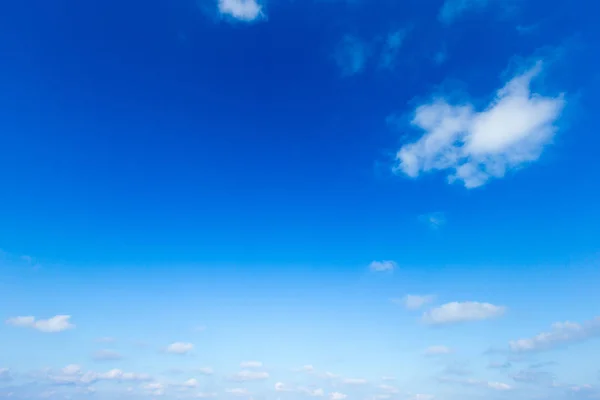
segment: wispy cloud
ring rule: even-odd
[[[428,304],[432,303],[435,299],[435,295],[413,295],[409,294],[401,298],[392,298],[391,301],[404,307],[409,310],[414,310],[419,309]]]
[[[166,347],[166,351],[167,353],[178,354],[186,354],[192,351],[194,347],[192,343],[180,342],[176,342],[171,344]]]
[[[22,316],[10,318],[6,320],[6,324],[17,327],[31,328],[46,333],[54,333],[76,328],[75,325],[70,322],[71,316],[69,315],[57,315],[48,319],[37,319],[33,316]]]
[[[419,215],[419,220],[423,223],[427,224],[430,228],[434,229],[438,229],[446,223],[445,213],[441,212],[434,212],[430,213]]]
[[[122,358],[122,355],[116,351],[112,350],[102,349],[104,350],[99,350],[95,352],[92,354],[92,358],[97,361],[109,361],[118,360]]]
[[[472,104],[452,105],[442,98],[418,107],[415,112],[412,124],[425,132],[419,140],[401,147],[396,156],[396,163],[393,170],[413,178],[430,171],[449,171],[448,182],[460,182],[467,188],[475,188],[483,185],[492,178],[502,178],[507,171],[537,160],[545,147],[552,139],[556,130],[555,124],[565,104],[564,96],[547,97],[531,92],[530,83],[541,72],[541,63],[537,63],[534,67],[510,80],[498,93],[486,109],[477,112]]]
[[[446,355],[452,353],[452,349],[446,346],[441,345],[437,345],[435,346],[431,346],[427,348],[424,352],[425,356],[429,356]]]
[[[237,381],[247,381],[264,380],[269,378],[269,373],[264,371],[242,370],[231,377],[232,380]]]
[[[389,33],[386,39],[380,58],[379,65],[383,68],[390,69],[394,67],[397,58],[398,52],[402,45],[407,34],[407,30],[402,29]]]
[[[439,18],[441,22],[447,23],[451,23],[461,15],[469,11],[478,10],[482,9],[489,4],[490,0],[446,0],[443,5],[439,13]]]
[[[489,303],[471,302],[451,302],[430,310],[423,314],[423,321],[429,324],[438,325],[472,321],[476,321],[494,318],[504,315],[506,311],[506,307],[502,306],[497,306]]]
[[[580,324],[567,321],[553,324],[551,330],[547,332],[542,332],[531,338],[520,339],[508,342],[511,351],[519,353],[526,352],[532,352],[548,350],[573,343],[585,341],[591,338],[600,336],[600,316]]]
[[[343,76],[352,76],[358,74],[364,70],[370,53],[368,44],[356,36],[350,35],[345,35],[338,45],[334,53],[334,58]]]

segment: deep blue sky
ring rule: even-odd
[[[162,385],[167,397],[177,386],[161,374],[175,367],[194,377],[193,367],[210,366],[224,379],[245,359],[260,359],[271,374],[263,389],[247,388],[255,397],[304,396],[303,386],[323,389],[332,400],[378,394],[428,400],[488,396],[487,390],[521,398],[534,390],[549,396],[566,396],[572,385],[597,384],[598,363],[584,359],[597,344],[591,339],[599,334],[600,163],[598,163],[600,32],[596,19],[600,5],[587,1],[325,0],[256,2],[261,13],[234,14],[244,1],[232,0],[60,1],[21,0],[0,5],[0,316],[8,323],[0,328],[0,394],[37,395],[28,374],[46,367],[58,370],[70,364],[98,373],[112,368],[152,374],[151,384]],[[551,323],[569,320],[580,324],[581,334],[566,333],[574,351],[541,358],[556,363],[550,390],[545,379],[525,386],[517,370],[487,377],[485,350],[551,330]],[[465,312],[469,320],[503,317],[489,323],[434,329],[417,321],[426,308],[459,302],[453,315]],[[314,363],[314,375],[339,368],[344,377],[368,379],[368,387],[341,381],[296,383],[288,370]],[[95,366],[90,360],[98,336],[117,337],[122,356],[110,365]],[[68,314],[76,328],[50,335],[33,322],[15,322],[15,316],[45,320]],[[178,363],[162,354],[170,342],[194,343],[198,359]],[[381,375],[401,375],[415,365],[418,377],[399,385],[398,394],[376,389]],[[424,300],[418,315],[389,302],[410,293]],[[423,348],[446,345],[454,350],[446,362],[422,357]],[[438,367],[471,360],[470,376],[440,372]],[[507,308],[478,319],[464,302]],[[98,395],[116,396],[109,378],[97,378]],[[227,382],[199,388],[223,396],[234,386]],[[521,77],[532,77],[519,87],[528,93],[498,91]],[[52,375],[34,384],[63,396],[64,387],[54,388]],[[133,392],[141,396],[158,389],[135,382]],[[368,268],[372,261],[388,261],[389,271]],[[475,166],[477,171],[452,181],[461,168]],[[281,380],[294,390],[273,392],[273,384]],[[150,351],[130,344],[145,340]],[[206,333],[192,333],[196,325],[206,326]],[[56,352],[68,343],[77,343],[69,351]],[[76,383],[74,394],[91,388]],[[439,150],[427,140],[438,136]]]

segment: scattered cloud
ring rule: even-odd
[[[428,356],[445,355],[452,353],[452,349],[446,346],[440,345],[436,345],[438,346],[432,346],[427,348],[424,352],[424,354]]]
[[[481,10],[488,4],[490,0],[446,0],[443,5],[439,13],[439,20],[445,23],[450,23],[452,22],[461,15],[468,11],[473,10]]]
[[[548,372],[530,368],[522,370],[510,375],[510,376],[515,382],[530,383],[537,383],[535,384],[544,383],[552,383],[555,379],[554,375]]]
[[[313,389],[301,387],[300,386],[297,390],[298,392],[306,395],[312,397],[323,397],[325,394],[324,390],[320,388]]]
[[[399,393],[399,389],[393,386],[385,384],[382,384],[378,386],[379,389],[387,394],[395,394]]]
[[[474,386],[487,388],[495,390],[502,391],[511,390],[512,388],[511,386],[505,383],[493,381],[489,381],[473,379],[467,379],[444,377],[440,377],[437,381],[444,383],[452,383],[459,384],[467,386]]]
[[[118,360],[122,359],[122,358],[121,354],[113,350],[109,350],[103,349],[105,350],[99,350],[93,353],[92,358],[97,361],[107,361]]]
[[[280,382],[276,382],[274,386],[275,391],[280,392],[287,392],[292,391],[292,389],[287,387],[284,383]]]
[[[471,302],[451,302],[425,312],[423,316],[423,321],[429,324],[438,325],[481,320],[495,318],[503,315],[506,311],[505,306],[497,306],[489,303]]]
[[[382,381],[387,382],[395,381],[396,379],[395,377],[391,376],[383,376],[381,379]]]
[[[380,67],[388,69],[392,69],[395,65],[397,54],[406,36],[406,30],[398,30],[387,35],[382,53],[380,59]]]
[[[0,382],[3,382],[12,380],[12,376],[9,369],[7,368],[0,368]]]
[[[514,340],[509,342],[510,351],[517,353],[543,351],[570,344],[584,341],[590,338],[600,336],[600,316],[580,324],[567,321],[553,324],[550,332],[543,332],[531,338]]]
[[[427,224],[431,229],[438,229],[446,223],[445,213],[439,212],[432,212],[434,213],[423,214],[419,216],[419,220],[423,223]]]
[[[138,381],[140,382],[152,380],[150,376],[146,374],[142,374],[126,372],[118,369],[113,369],[107,372],[101,373],[90,371],[83,371],[79,365],[71,364],[62,369],[56,373],[49,371],[47,374],[47,378],[56,384],[79,384],[88,385],[100,381]]]
[[[373,272],[390,272],[396,269],[397,267],[397,263],[393,261],[389,260],[385,260],[383,261],[372,261],[369,265],[369,270]]]
[[[366,379],[358,378],[345,378],[341,380],[343,384],[352,385],[363,385],[368,383]]]
[[[233,375],[231,379],[237,381],[246,381],[263,380],[269,378],[269,373],[264,371],[243,370]]]
[[[343,400],[347,398],[347,395],[339,392],[333,392],[329,394],[329,398],[332,400]]]
[[[538,62],[534,67],[510,80],[504,87],[497,92],[493,101],[484,110],[477,112],[472,104],[452,105],[442,98],[436,99],[430,103],[417,107],[411,124],[425,132],[418,141],[401,146],[396,156],[396,163],[393,168],[395,173],[401,173],[409,177],[416,178],[422,173],[438,170],[448,172],[448,182],[461,182],[467,188],[475,188],[483,185],[492,178],[501,178],[510,170],[515,169],[538,159],[544,148],[552,139],[556,130],[555,123],[560,115],[565,103],[564,96],[547,97],[531,92],[530,83],[541,71],[542,64]]]
[[[221,15],[224,15],[240,21],[249,22],[265,17],[262,6],[255,0],[218,0],[218,9]]]
[[[263,363],[259,361],[244,361],[240,363],[240,367],[245,369],[256,368],[261,368],[263,367]]]
[[[48,319],[40,319],[36,320],[36,318],[32,316],[20,316],[7,319],[6,324],[17,327],[31,328],[46,333],[55,333],[75,328],[74,324],[70,323],[71,315],[57,315]]]
[[[228,388],[230,389],[225,389],[225,392],[232,395],[237,396],[248,396],[249,394],[248,390],[245,388]]]
[[[364,41],[352,35],[345,35],[335,50],[334,55],[335,60],[343,76],[349,77],[357,74],[363,71],[366,65],[367,60],[369,57],[369,47]]]
[[[171,344],[166,347],[166,351],[167,353],[178,354],[186,354],[193,350],[194,347],[192,343],[180,342],[176,342]]]
[[[507,361],[508,362],[491,362],[488,364],[488,368],[491,369],[507,369],[511,367],[512,365],[511,363]]]
[[[435,299],[435,295],[411,295],[409,294],[399,299],[395,298],[390,300],[395,303],[403,306],[409,310],[415,310],[421,308],[426,305],[432,303]]]
[[[305,365],[303,366],[294,370],[297,372],[304,372],[311,373],[315,371],[315,368],[312,366],[314,365]]]

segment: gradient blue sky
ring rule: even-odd
[[[597,160],[600,77],[600,6],[593,1],[501,0],[279,0],[21,1],[4,2],[0,7],[0,318],[0,398],[102,399],[405,400],[526,399],[600,399],[600,164]]]

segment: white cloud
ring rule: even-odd
[[[367,383],[367,381],[366,379],[358,378],[346,378],[342,379],[342,381],[343,384],[352,385],[363,385]]]
[[[259,361],[245,361],[240,363],[240,367],[243,368],[247,369],[252,368],[261,368],[263,365],[263,363]]]
[[[62,332],[66,330],[75,328],[74,324],[70,323],[71,315],[57,315],[48,319],[40,319],[36,320],[36,318],[32,316],[21,316],[10,318],[5,322],[8,324],[17,327],[22,327],[35,329],[41,332],[50,333]]]
[[[392,299],[392,302],[399,304],[410,310],[415,310],[420,308],[434,301],[436,296],[432,295],[411,295],[409,294],[400,299]]]
[[[269,373],[264,371],[243,370],[233,375],[232,380],[239,381],[246,381],[261,380],[268,379],[269,377]]]
[[[246,388],[232,388],[230,389],[225,389],[225,392],[232,395],[239,396],[246,396],[250,394]]]
[[[186,354],[190,352],[194,347],[192,343],[179,342],[175,342],[167,346],[166,351],[166,352],[174,354]]]
[[[380,379],[385,382],[395,381],[396,379],[395,377],[391,376],[384,376]]]
[[[455,20],[457,17],[471,9],[482,9],[488,4],[490,0],[446,0],[443,5],[441,11],[440,9],[439,18],[442,22],[449,23]]]
[[[424,352],[425,355],[429,356],[440,355],[444,355],[452,353],[452,349],[446,346],[440,345],[436,345],[438,346],[432,346],[427,348]]]
[[[276,382],[274,386],[275,391],[282,392],[291,391],[285,384],[281,382]]]
[[[99,350],[93,353],[92,358],[97,361],[101,361],[118,360],[122,358],[121,354],[113,350],[109,350],[103,349],[105,350]]]
[[[395,394],[399,393],[399,389],[395,387],[390,385],[383,384],[378,386],[379,389],[388,394]]]
[[[383,261],[372,261],[369,265],[369,267],[370,271],[375,272],[390,272],[397,268],[397,266],[396,262],[389,260],[385,260]]]
[[[333,392],[329,394],[329,398],[332,400],[343,400],[347,398],[347,395],[339,392]]]
[[[489,303],[471,302],[451,302],[430,310],[423,314],[423,321],[430,324],[436,325],[489,319],[501,316],[506,312],[506,307],[502,306],[497,306]]]
[[[460,181],[467,188],[475,188],[483,185],[492,178],[502,178],[507,171],[537,160],[545,147],[552,139],[556,130],[555,124],[565,104],[563,96],[547,97],[530,92],[530,82],[541,72],[541,63],[537,63],[534,67],[522,74],[515,77],[496,93],[495,98],[484,111],[477,112],[471,104],[451,105],[444,99],[436,99],[432,103],[421,105],[416,110],[411,124],[425,132],[418,141],[402,146],[397,153],[393,171],[414,178],[428,171],[448,171],[448,182]]]
[[[565,322],[559,322],[552,325],[552,329],[548,332],[543,332],[531,338],[515,340],[508,343],[512,352],[531,352],[547,350],[571,343],[583,341],[593,337],[600,336],[600,316],[595,318],[580,324],[567,321]]]
[[[183,382],[182,386],[189,388],[195,388],[199,386],[199,382],[197,379],[193,378],[192,378],[190,379],[189,379],[184,382]]]
[[[262,6],[255,0],[218,0],[218,8],[220,13],[241,21],[249,22],[264,17]]]
[[[354,36],[346,34],[338,45],[334,55],[335,60],[343,76],[350,76],[355,75],[363,71],[366,65],[367,60],[369,56],[369,49],[366,43]]]

